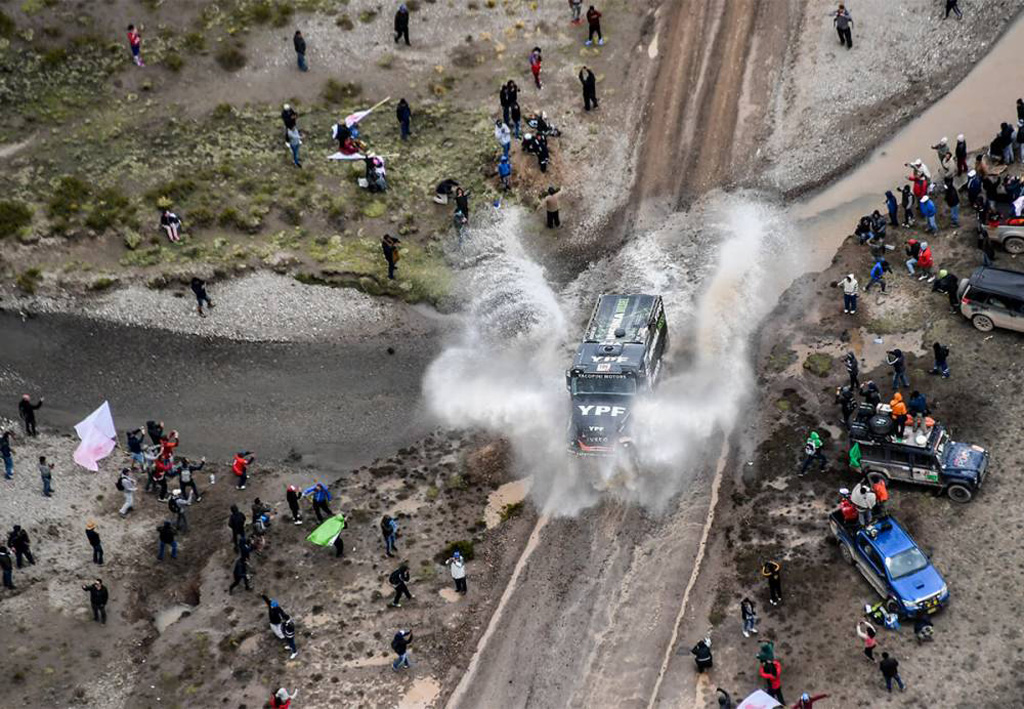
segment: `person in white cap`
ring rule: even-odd
[[[967,156],[967,147],[964,134],[959,134],[957,137],[957,143],[955,147],[955,156],[957,168],[957,176],[960,176],[968,171]]]
[[[291,693],[289,693],[287,689],[282,687],[278,689],[271,699],[270,704],[271,709],[290,709],[290,702],[298,695],[298,689]]]
[[[940,167],[945,171],[947,163],[952,159],[952,156],[948,145],[948,137],[943,137],[938,144],[931,146],[937,153],[938,158],[940,162]]]
[[[925,163],[919,157],[910,164],[915,174],[922,176],[930,183],[932,178],[930,171]]]
[[[450,566],[450,572],[455,584],[455,588],[458,593],[466,594],[467,590],[465,563],[460,552],[457,550],[453,552],[452,557],[446,560],[445,564]]]
[[[183,533],[188,533],[188,523],[185,511],[186,507],[191,504],[190,500],[183,498],[181,489],[174,489],[168,502],[168,508],[171,513],[176,515],[176,528]]]

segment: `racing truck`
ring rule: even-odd
[[[658,383],[663,357],[668,345],[667,325],[661,296],[606,294],[599,297],[571,366],[566,372],[566,384],[571,400],[572,412],[568,434],[568,451],[578,456],[611,457],[633,446],[629,430],[631,408],[637,396],[652,391]]]

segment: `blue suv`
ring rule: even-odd
[[[865,527],[855,523],[845,523],[837,510],[829,516],[830,528],[839,545],[841,556],[846,562],[855,566],[885,601],[885,607],[890,612],[912,618],[922,614],[934,613],[948,603],[950,595],[944,579],[905,529],[891,516],[879,518]]]

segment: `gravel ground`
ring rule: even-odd
[[[69,295],[16,298],[9,292],[0,296],[0,308],[27,313],[63,313],[85,315],[91,318],[131,326],[167,329],[176,332],[245,341],[305,342],[329,339],[367,340],[378,336],[406,320],[407,305],[372,297],[352,289],[336,289],[302,284],[291,278],[268,272],[258,272],[243,278],[209,285],[208,290],[216,306],[205,319],[197,317],[194,299],[189,288],[152,290],[140,285],[133,285],[91,298],[83,299]]]
[[[933,0],[911,0],[895,3],[878,0],[865,0],[847,4],[854,19],[852,50],[840,46],[831,18],[836,3],[821,5],[820,13],[806,11],[799,34],[801,40],[792,53],[783,85],[776,91],[772,113],[775,126],[761,151],[768,161],[764,182],[785,192],[804,190],[847,168],[896,128],[950,90],[983,57],[1024,6],[1023,0],[992,0],[960,3],[965,13],[962,21],[943,19],[944,3]]]

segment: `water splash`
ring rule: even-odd
[[[660,230],[637,236],[615,255],[591,266],[558,295],[544,278],[543,270],[526,256],[517,235],[530,215],[517,209],[505,210],[493,225],[474,230],[457,257],[464,269],[460,282],[470,306],[465,329],[427,370],[423,389],[430,409],[445,425],[486,429],[511,440],[521,472],[534,475],[531,495],[545,513],[574,514],[608,494],[657,509],[686,487],[704,461],[708,440],[718,431],[728,432],[741,415],[754,383],[749,360],[749,340],[787,283],[794,251],[782,211],[744,196],[716,194],[687,213],[673,215]],[[608,462],[580,467],[565,449],[569,406],[563,375],[584,323],[598,294],[612,292],[643,292],[663,294],[672,342],[666,378],[655,395],[636,403],[633,430],[638,458],[635,467]]]

